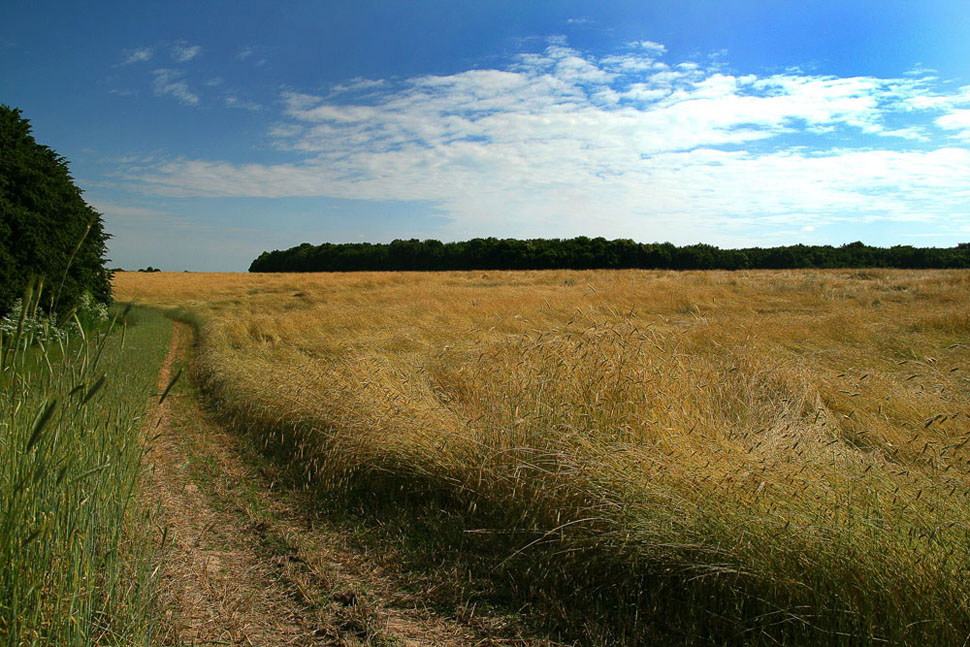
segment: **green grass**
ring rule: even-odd
[[[145,447],[141,432],[147,407],[169,339],[171,325],[160,313],[136,308],[111,328],[71,334],[68,339],[39,344],[23,334],[3,335],[0,362],[0,645],[151,645],[153,616],[152,560],[145,509],[136,500]]]

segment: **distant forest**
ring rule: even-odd
[[[466,241],[445,243],[435,240],[396,240],[388,244],[355,243],[311,245],[307,243],[288,249],[262,253],[250,266],[249,272],[405,271],[469,270],[584,269],[663,269],[686,270],[715,269],[875,268],[934,269],[970,268],[970,243],[963,243],[951,248],[921,248],[909,246],[875,247],[856,242],[835,247],[798,245],[766,248],[722,249],[712,245],[698,244],[678,247],[670,243],[638,243],[632,240],[578,237],[569,239],[514,239],[478,238]]]

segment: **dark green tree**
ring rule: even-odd
[[[677,247],[670,243],[640,243],[627,239],[610,240],[581,236],[570,239],[515,239],[479,238],[461,242],[442,243],[435,240],[396,240],[389,244],[350,243],[313,245],[305,243],[290,249],[262,253],[250,266],[250,272],[304,272],[382,270],[390,271],[419,270],[607,269],[644,268],[690,270],[718,269],[722,270],[818,268],[970,268],[970,243],[962,243],[953,248],[873,247],[858,242],[838,247],[797,245],[768,248],[722,249],[711,245],[699,244]]]
[[[15,300],[22,296],[31,275],[43,275],[45,280],[41,303],[45,309],[64,314],[74,307],[85,290],[96,300],[105,303],[110,302],[110,276],[105,265],[107,235],[104,231],[101,215],[85,203],[69,172],[67,160],[48,147],[37,143],[32,135],[29,121],[21,116],[20,110],[0,104],[0,315],[8,312]]]

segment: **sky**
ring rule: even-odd
[[[310,242],[388,242],[396,238],[549,237],[594,236],[727,247],[849,243],[858,240],[875,245],[949,246],[970,240],[970,3],[956,0],[615,0],[348,1],[60,2],[33,0],[0,6],[0,103],[21,109],[37,140],[65,156],[86,200],[105,217],[111,267],[243,272],[260,252]]]

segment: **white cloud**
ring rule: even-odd
[[[175,44],[171,49],[171,55],[174,60],[179,63],[187,62],[195,58],[200,55],[202,51],[202,47],[198,45],[190,45],[183,41]]]
[[[344,83],[333,86],[332,90],[332,94],[354,93],[360,93],[368,90],[372,90],[386,86],[387,82],[382,79],[364,79],[358,77]]]
[[[556,40],[540,53],[527,54],[505,69],[470,70],[445,76],[421,76],[403,80],[353,80],[335,87],[328,97],[289,91],[281,94],[282,114],[268,130],[278,149],[300,153],[292,163],[269,165],[179,159],[128,174],[146,192],[174,196],[323,196],[379,200],[429,200],[439,204],[454,220],[448,235],[563,235],[583,233],[688,241],[741,237],[758,228],[794,229],[848,221],[917,221],[930,223],[970,212],[970,150],[932,139],[932,125],[966,134],[968,111],[956,107],[970,99],[970,91],[941,92],[926,77],[889,79],[812,75],[795,70],[767,76],[735,76],[695,63],[666,64],[657,60],[663,46],[645,41],[634,51],[602,58],[584,55]],[[155,80],[169,88],[180,80],[161,75]]]
[[[936,119],[936,124],[942,128],[948,130],[954,130],[959,131],[954,135],[963,140],[970,142],[970,109],[956,109]]]
[[[659,56],[665,54],[667,50],[663,44],[647,40],[641,40],[629,43],[631,47],[648,53],[654,56]]]
[[[230,95],[230,96],[225,97],[224,102],[226,106],[230,108],[247,110],[254,112],[258,112],[262,110],[262,106],[254,102]]]
[[[184,104],[189,105],[197,105],[199,102],[199,96],[190,91],[187,83],[181,79],[182,73],[176,70],[166,69],[158,69],[153,72],[155,78],[152,80],[152,88],[154,93],[159,96],[166,95],[170,95],[174,97]]]
[[[123,204],[101,200],[96,198],[86,197],[87,201],[99,212],[106,216],[121,220],[130,220],[153,219],[163,217],[168,217],[169,214],[160,210]]]
[[[126,65],[150,60],[153,56],[154,52],[152,48],[144,47],[146,48],[139,48],[131,50],[124,50],[125,59],[121,65]]]
[[[268,133],[272,138],[279,139],[283,139],[294,138],[304,132],[304,128],[298,124],[280,123],[270,127]]]

